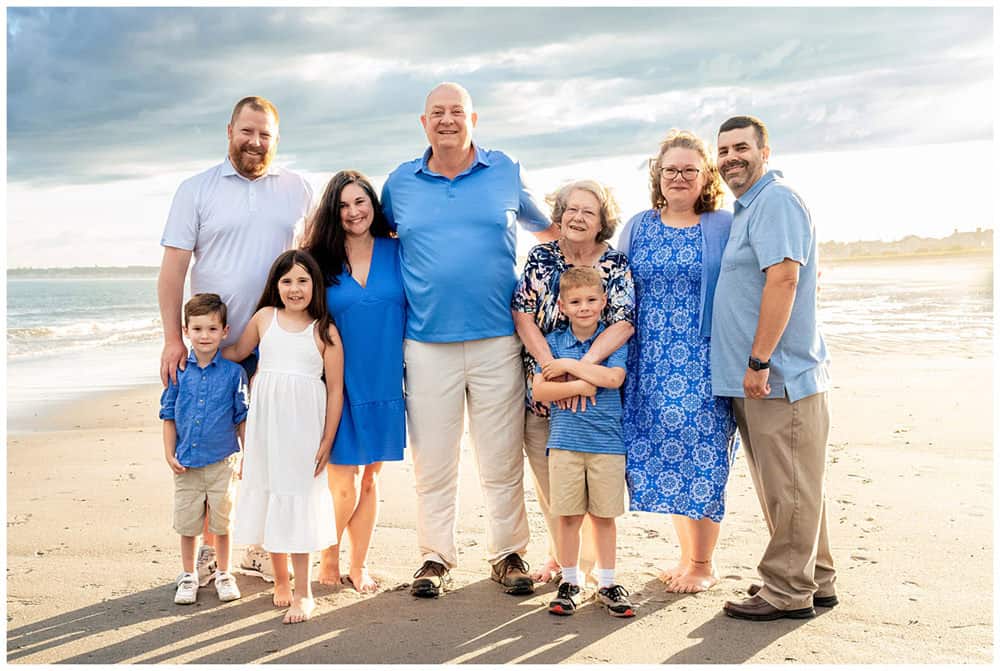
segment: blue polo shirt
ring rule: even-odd
[[[516,281],[515,268],[516,224],[535,232],[547,229],[551,223],[537,204],[522,180],[520,164],[502,152],[474,147],[475,156],[471,166],[452,180],[429,169],[430,147],[421,158],[400,165],[388,177],[382,190],[382,207],[391,228],[397,232],[400,243],[401,272],[407,300],[406,338],[424,342],[456,342],[514,334],[514,327],[509,305]]]
[[[800,196],[785,183],[779,170],[770,170],[735,202],[732,230],[722,258],[722,266],[715,295],[710,348],[713,395],[744,398],[743,382],[760,313],[760,303],[766,277],[763,271],[787,258],[800,264],[798,284],[789,322],[771,357],[769,381],[771,392],[767,398],[787,398],[792,402],[829,389],[828,353],[817,322],[817,242],[810,214]]]
[[[246,399],[247,377],[241,365],[224,359],[219,351],[205,368],[200,367],[192,349],[185,370],[177,370],[177,383],[170,382],[161,395],[160,420],[174,420],[177,432],[176,459],[185,467],[196,468],[219,462],[240,449],[237,437],[237,426],[246,419],[248,408]]]
[[[607,454],[626,454],[623,438],[621,393],[619,388],[610,389],[598,387],[595,406],[588,403],[586,410],[574,412],[567,409],[559,409],[555,403],[551,404],[550,432],[547,449],[560,449],[572,451]],[[550,333],[546,338],[553,356],[559,358],[582,359],[605,326],[601,322],[593,335],[585,341],[579,341],[569,327]],[[603,365],[610,368],[615,367],[626,369],[627,353],[627,343],[610,355]],[[541,366],[536,365],[536,373],[541,372]]]

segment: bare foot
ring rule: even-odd
[[[280,584],[276,583],[272,600],[274,607],[281,608],[289,607],[292,603],[292,590],[290,582],[288,583]]]
[[[315,609],[315,603],[313,598],[309,597],[302,597],[293,599],[291,606],[284,616],[283,621],[284,624],[298,623],[308,620]]]
[[[356,570],[352,567],[347,578],[347,584],[360,593],[365,594],[375,593],[379,587],[378,583],[371,577],[366,566]]]
[[[682,559],[673,568],[662,571],[658,577],[660,581],[669,586],[674,580],[678,578],[684,573],[686,566],[686,562]]]
[[[318,578],[318,582],[325,585],[336,585],[341,583],[341,575],[339,565],[339,546],[332,546],[322,551],[321,556],[321,564]]]
[[[546,583],[552,580],[556,574],[562,569],[554,557],[548,556],[540,569],[533,571],[530,576],[534,583]]]
[[[720,579],[713,566],[706,568],[693,568],[672,580],[667,587],[667,591],[681,593],[695,593],[705,591],[713,587],[718,584]]]

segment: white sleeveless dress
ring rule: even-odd
[[[327,398],[325,385],[321,379],[323,361],[314,339],[315,321],[299,333],[288,332],[279,325],[275,309],[274,316],[259,345],[259,368],[253,383],[247,423],[243,473],[234,519],[233,542],[238,545],[259,544],[268,552],[303,553],[322,550],[335,542],[336,534],[332,498],[328,490],[326,472],[314,477],[315,457],[323,431]]]

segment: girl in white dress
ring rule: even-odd
[[[278,257],[272,266],[257,310],[237,343],[224,349],[224,357],[237,362],[247,357],[259,345],[259,367],[254,378],[247,426],[242,485],[237,500],[233,533],[234,542],[245,545],[258,544],[271,554],[275,577],[273,604],[280,608],[289,607],[283,618],[284,623],[307,621],[315,607],[310,584],[310,552],[319,551],[337,541],[332,501],[324,475],[341,415],[343,399],[343,352],[339,333],[328,317],[322,273],[313,257],[301,250],[291,250]],[[296,582],[292,591],[286,555],[290,554]]]

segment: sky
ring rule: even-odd
[[[426,92],[441,80],[459,81],[471,92],[479,119],[475,141],[520,159],[535,190],[542,194],[570,178],[598,178],[614,187],[626,217],[648,206],[646,162],[670,127],[690,129],[712,143],[719,124],[733,114],[755,114],[771,128],[772,167],[781,169],[810,205],[819,240],[897,239],[909,234],[936,236],[993,224],[982,208],[993,190],[993,8],[726,8],[640,7],[475,8],[456,6],[428,8],[191,8],[7,8],[7,266],[158,265],[159,240],[173,194],[181,180],[222,161],[226,150],[225,126],[234,103],[244,95],[263,95],[276,103],[282,117],[277,163],[304,173],[318,194],[333,171],[360,168],[379,186],[387,173],[427,147],[419,121]]]

